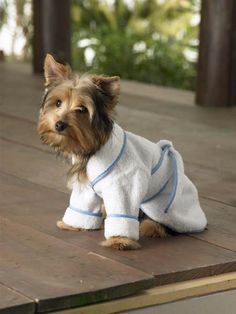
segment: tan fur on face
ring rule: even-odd
[[[95,109],[91,99],[80,90],[81,89],[73,87],[73,82],[69,81],[65,81],[65,82],[54,88],[49,93],[44,104],[44,107],[41,109],[38,126],[38,131],[40,135],[46,138],[46,142],[44,143],[54,146],[59,146],[64,152],[77,154],[81,152],[87,152],[93,149],[91,146],[95,143],[90,143],[88,138],[92,130],[89,130],[91,117],[93,116]],[[59,134],[55,129],[56,122],[61,120],[68,123],[69,127],[63,134]],[[78,110],[82,105],[88,109],[88,113],[80,114]],[[56,103],[59,99],[62,102],[60,108],[56,108]],[[74,120],[79,120],[79,123],[83,126],[84,132],[77,126],[77,121]],[[82,134],[87,140],[81,140]]]
[[[73,82],[71,81],[65,81],[65,82],[54,88],[50,91],[39,116],[38,131],[44,143],[49,145],[61,152],[66,156],[76,155],[80,156],[70,170],[70,177],[73,177],[76,173],[81,181],[86,181],[86,166],[90,153],[95,151],[98,149],[97,138],[95,138],[91,128],[91,122],[95,109],[92,100],[85,94],[83,92],[80,87],[74,87]],[[55,128],[57,121],[63,121],[69,124],[69,126],[62,134],[58,134]],[[78,110],[82,106],[87,108],[89,112],[80,114]],[[62,101],[60,108],[55,107],[58,99]]]
[[[69,67],[61,64],[55,61],[52,56],[47,55],[45,62],[45,74],[46,88],[41,110],[40,111],[38,126],[38,132],[43,142],[55,148],[57,152],[61,153],[66,157],[76,156],[76,162],[71,168],[69,173],[70,177],[77,176],[80,181],[86,181],[86,166],[89,159],[108,139],[112,130],[113,120],[112,116],[114,107],[116,105],[119,92],[119,77],[111,77],[88,75],[73,75]],[[55,126],[58,121],[65,122],[68,126],[64,131],[60,132],[56,130]],[[85,107],[87,112],[81,113],[80,108]],[[58,109],[56,105],[59,99],[61,105]]]

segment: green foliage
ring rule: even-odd
[[[0,0],[0,29],[10,21],[12,22],[12,18],[15,12],[15,28],[11,30],[11,45],[12,49],[11,54],[11,59],[16,60],[14,59],[29,60],[31,59],[32,42],[33,32],[32,18],[31,9],[32,0]],[[25,43],[23,49],[22,54],[20,58],[15,56],[14,51],[15,46],[18,36],[23,36],[25,39]],[[28,6],[28,11],[27,9]]]
[[[33,36],[32,18],[31,14],[26,14],[26,7],[27,5],[31,7],[32,3],[31,4],[31,0],[13,0],[16,11],[16,25],[15,36],[16,36],[20,33],[23,35],[26,41],[24,46],[23,49],[22,58],[23,60],[27,60],[31,59],[32,40]]]
[[[74,67],[80,71],[92,71],[98,73],[104,73],[110,75],[119,75],[125,79],[130,79],[168,86],[173,86],[179,88],[190,89],[194,89],[195,69],[195,63],[187,60],[185,56],[186,48],[197,51],[196,41],[197,37],[197,26],[191,26],[192,16],[198,11],[199,5],[199,0],[164,0],[135,0],[131,1],[117,0],[113,1],[97,0],[73,0],[72,13],[72,43]],[[86,55],[88,52],[93,53],[94,57],[90,63]]]
[[[7,22],[7,1],[5,0],[0,0],[0,29],[1,29],[3,25]]]

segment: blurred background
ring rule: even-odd
[[[236,4],[235,0],[100,0],[0,0],[0,60],[7,62],[31,62],[34,73],[43,73],[43,63],[46,53],[51,53],[60,62],[72,64],[73,69],[82,72],[86,71],[110,75],[120,75],[122,79],[132,80],[161,86],[165,86],[195,92],[196,103],[203,106],[217,107],[222,106],[234,106],[236,102]]]
[[[128,79],[184,89],[194,90],[196,78],[196,65],[198,54],[198,39],[200,15],[200,0],[71,0],[70,7],[71,55],[73,68],[79,71],[92,71],[98,73],[114,74],[119,75],[124,79]],[[33,25],[32,8],[33,4],[31,0],[0,0],[0,49],[7,60],[30,62],[33,56]]]

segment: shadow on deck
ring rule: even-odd
[[[184,157],[186,172],[198,187],[202,206],[207,215],[209,223],[208,230],[200,235],[181,235],[164,239],[144,239],[140,241],[142,250],[127,252],[116,252],[101,247],[97,244],[103,239],[103,232],[62,232],[56,228],[56,221],[63,215],[69,196],[66,187],[66,165],[59,161],[49,149],[41,144],[36,133],[36,124],[43,85],[42,79],[31,75],[28,67],[21,65],[0,64],[0,131],[1,153],[0,157],[1,195],[1,252],[0,293],[2,297],[0,303],[0,310],[10,308],[16,313],[29,313],[50,311],[89,304],[133,294],[149,287],[236,271],[236,164],[236,108],[204,108],[193,106],[193,93],[129,82],[122,82],[122,92],[118,109],[118,121],[124,128],[146,137],[154,141],[165,138],[171,140]]]

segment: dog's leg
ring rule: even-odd
[[[113,248],[119,250],[133,250],[138,249],[141,247],[139,243],[138,242],[126,237],[112,237],[100,243],[102,246],[107,247]]]
[[[57,221],[57,222],[56,224],[59,229],[64,230],[76,231],[80,231],[83,229],[77,228],[75,228],[66,224],[62,221]]]
[[[143,220],[140,223],[139,231],[140,233],[140,237],[156,237],[163,238],[168,236],[169,235],[166,228],[161,224],[148,218]]]

